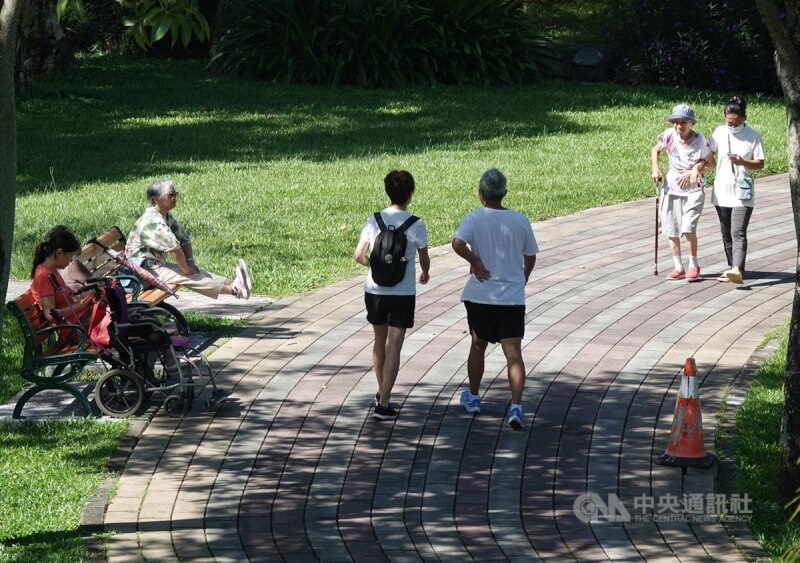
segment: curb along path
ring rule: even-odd
[[[713,496],[715,472],[654,466],[653,459],[665,449],[684,358],[694,356],[697,362],[707,447],[714,447],[714,417],[729,387],[766,332],[782,323],[790,314],[796,251],[787,175],[758,179],[756,208],[750,225],[747,285],[739,287],[713,280],[725,268],[716,215],[708,199],[698,233],[703,280],[696,283],[663,281],[672,264],[665,240],[660,241],[659,277],[653,276],[653,199],[600,208],[533,225],[542,252],[527,288],[528,322],[522,349],[529,374],[524,402],[529,427],[516,433],[503,425],[509,394],[502,351],[494,346],[487,355],[481,414],[469,415],[458,405],[458,391],[465,385],[469,337],[460,295],[467,273],[467,264],[444,248],[433,254],[431,282],[419,288],[415,328],[408,332],[393,400],[401,408],[396,422],[375,422],[370,413],[376,385],[371,368],[372,330],[365,320],[361,277],[338,283],[293,301],[283,301],[256,315],[251,326],[216,351],[210,359],[231,399],[213,412],[198,406],[183,420],[157,414],[142,434],[125,467],[105,515],[107,559],[113,563],[141,561],[387,561],[744,560],[722,524],[712,521],[655,521],[654,510],[636,511],[634,500]],[[604,499],[615,493],[634,518],[629,522],[582,522],[573,509],[586,492]]]

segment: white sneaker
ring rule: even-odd
[[[238,267],[242,274],[243,278],[243,284],[246,290],[248,297],[252,292],[252,283],[248,268],[246,264],[243,259],[239,259],[239,263]]]
[[[234,280],[231,285],[231,289],[233,290],[235,297],[239,299],[243,299],[248,300],[250,295],[244,283],[244,276],[240,268],[236,267],[235,276]]]

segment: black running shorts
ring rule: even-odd
[[[464,302],[467,312],[467,318],[470,330],[476,334],[480,339],[492,343],[496,343],[507,338],[523,338],[525,328],[525,305],[501,305],[483,304],[466,301]]]
[[[367,311],[367,321],[374,325],[387,325],[402,328],[412,328],[414,324],[415,300],[415,295],[380,295],[365,293],[365,303]]]

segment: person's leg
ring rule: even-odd
[[[374,339],[372,354],[372,359],[379,392],[382,386],[384,369],[386,358],[386,345],[389,326],[385,324],[383,325],[373,325]]]
[[[682,199],[667,193],[662,201],[660,210],[661,228],[661,232],[668,237],[671,253],[673,258],[674,266],[673,271],[668,275],[668,279],[677,279],[681,278],[684,271],[682,260],[680,242],[680,220]]]
[[[672,272],[668,275],[668,279],[679,279],[683,277],[685,269],[683,264],[680,243],[680,238],[670,236],[669,239],[670,247],[674,263]]]
[[[512,399],[512,404],[521,404],[526,375],[524,363],[521,352],[521,344],[522,338],[506,338],[501,341],[501,346],[507,362],[507,370]]]
[[[382,378],[380,384],[380,405],[385,407],[389,405],[392,388],[396,380],[399,369],[400,357],[405,335],[406,329],[401,327],[389,326],[386,339],[385,356],[382,373]]]
[[[686,277],[687,281],[695,281],[699,279],[700,271],[700,267],[698,259],[698,252],[697,229],[704,205],[705,199],[704,192],[688,193],[682,205],[681,228],[681,233],[687,242],[689,257],[688,269]]]
[[[746,255],[748,246],[747,235],[747,231],[750,219],[753,211],[753,207],[738,207],[731,210],[731,229],[730,229],[732,241],[732,267],[741,273],[745,270]]]
[[[485,352],[489,343],[479,338],[473,329],[472,334],[472,340],[469,352],[467,364],[467,369],[470,388],[471,395],[479,395],[480,385],[484,372],[484,364]]]
[[[686,280],[690,282],[697,281],[700,275],[700,267],[697,255],[697,248],[698,248],[696,232],[692,231],[690,232],[685,232],[684,235],[687,241],[687,245],[689,250],[689,261],[686,276]]]
[[[680,242],[680,237],[675,237],[669,236],[669,240],[672,256],[680,259],[682,255],[681,251]]]
[[[731,225],[731,216],[732,208],[715,206],[719,221],[722,240],[727,263],[729,268],[733,266],[732,244]]]
[[[202,270],[198,273],[187,276],[181,273],[178,265],[168,263],[161,265],[155,265],[148,270],[165,283],[170,284],[174,283],[192,290],[208,297],[215,299],[221,294],[233,294],[231,287],[231,280]]]
[[[687,242],[688,249],[690,257],[690,261],[693,257],[696,261],[697,257],[697,251],[698,245],[697,240],[697,236],[695,232],[685,232],[684,236]]]

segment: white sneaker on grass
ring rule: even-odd
[[[236,267],[234,280],[231,284],[231,288],[234,294],[237,299],[249,299],[250,295],[245,285],[244,280],[244,275],[240,267]]]
[[[238,267],[242,274],[243,280],[243,284],[246,290],[248,297],[252,294],[252,283],[248,268],[244,260],[243,259],[239,259]]]

